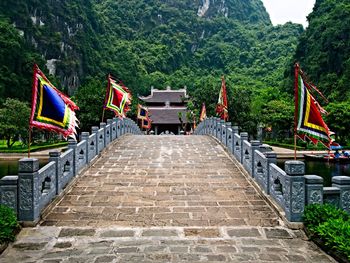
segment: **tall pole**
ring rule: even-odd
[[[299,67],[298,63],[295,63],[294,74],[295,75],[294,86],[295,105],[294,120],[294,159],[295,161],[297,156],[296,153],[297,133],[298,109],[298,90],[299,72]]]
[[[109,73],[107,76],[107,81],[108,81],[106,93],[103,107],[102,119],[101,122],[104,122],[105,108],[107,104],[108,98],[109,100],[110,92],[110,77],[111,77]]]
[[[31,142],[31,138],[32,132],[31,131],[31,127],[29,127],[28,142],[28,158],[30,158],[30,153],[31,147],[30,149]]]

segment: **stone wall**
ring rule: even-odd
[[[217,138],[227,149],[242,165],[250,176],[256,181],[268,198],[271,198],[284,210],[286,218],[291,222],[301,222],[305,206],[309,204],[320,203],[330,203],[350,213],[350,177],[346,176],[337,176],[332,178],[332,187],[323,187],[323,178],[316,175],[305,175],[305,164],[300,161],[286,161],[284,170],[280,168],[276,165],[276,154],[273,152],[266,152],[266,150],[259,141],[248,141],[248,134],[244,132],[239,133],[237,126],[231,126],[231,123],[226,123],[218,118],[211,117],[200,123],[194,133],[196,135],[209,135]]]
[[[92,127],[92,133],[84,132],[79,136],[81,140],[79,143],[73,140],[69,140],[68,150],[63,153],[56,151],[49,152],[49,163],[39,170],[39,159],[31,158],[24,158],[19,161],[19,171],[17,176],[5,176],[0,181],[0,203],[12,208],[17,214],[19,221],[26,223],[36,224],[40,220],[40,215],[43,210],[56,196],[60,194],[73,178],[98,157],[101,152],[113,141],[127,133],[138,135],[142,133],[136,123],[130,119],[124,119],[122,120],[114,118],[113,120],[107,120],[107,123],[100,123],[100,127]]]

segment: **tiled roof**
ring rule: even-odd
[[[171,103],[182,103],[184,99],[188,98],[187,97],[186,90],[184,89],[176,90],[172,90],[168,88],[167,90],[162,90],[152,89],[151,94],[151,95],[144,97],[139,97],[141,100],[147,103],[165,103],[167,100]]]
[[[183,120],[185,123],[186,119],[186,108],[182,107],[181,108],[177,108],[171,107],[173,108],[148,108],[149,110],[150,117],[152,121],[152,124],[180,124],[180,122],[178,116],[178,112],[182,112]]]

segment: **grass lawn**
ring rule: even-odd
[[[28,147],[23,145],[22,143],[18,141],[14,143],[12,147],[10,148],[7,147],[7,141],[5,140],[0,140],[0,152],[3,153],[24,153],[28,152]],[[68,141],[60,141],[62,142],[50,143],[46,142],[40,143],[35,143],[31,145],[31,152],[33,152],[47,149],[51,149],[59,147],[63,147],[68,145]]]

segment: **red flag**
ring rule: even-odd
[[[205,103],[203,103],[202,106],[200,117],[200,121],[203,121],[207,118],[206,111]]]
[[[229,117],[228,114],[228,106],[227,97],[226,86],[224,76],[222,78],[222,83],[219,95],[218,103],[216,107],[216,111],[220,118],[226,121],[227,121]]]
[[[108,78],[108,86],[105,99],[105,103],[104,107],[115,112],[116,116],[121,117],[121,118],[125,117],[127,111],[130,111],[129,106],[131,103],[131,96],[130,92],[127,87],[124,86],[121,82],[117,83],[110,75]]]
[[[36,127],[40,129],[44,129],[61,134],[65,137],[71,137],[76,140],[75,136],[76,132],[76,127],[78,127],[78,121],[74,112],[80,108],[68,97],[60,91],[49,81],[36,64],[34,66],[32,94],[32,106],[29,124],[30,127]]]
[[[306,88],[310,85],[306,82],[302,72],[300,69],[298,64],[295,65],[295,132],[302,140],[309,139],[315,144],[319,142],[323,143],[327,148],[333,142],[332,133],[324,121],[322,117],[322,113],[323,111],[316,100],[311,94],[308,88]]]

